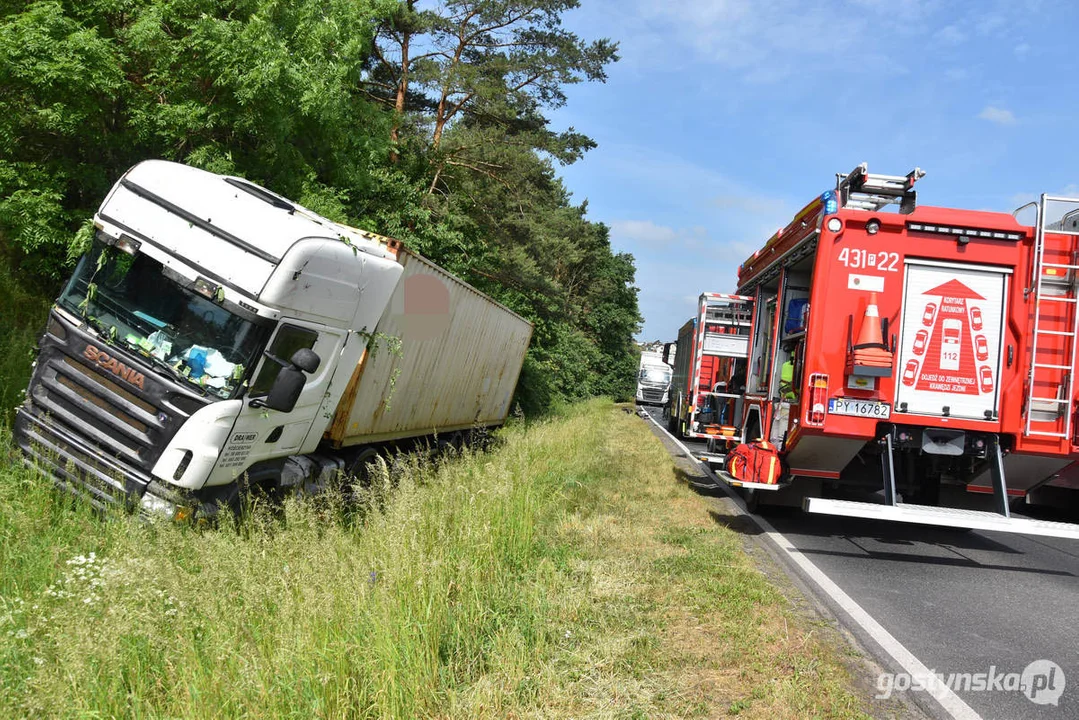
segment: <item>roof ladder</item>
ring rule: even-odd
[[[900,204],[900,214],[910,214],[916,207],[916,193],[913,188],[914,183],[926,173],[917,167],[905,176],[894,176],[868,173],[867,163],[863,163],[847,174],[836,173],[837,185],[836,190],[840,208],[865,210],[873,212],[880,210],[889,204]]]
[[[1027,292],[1034,302],[1034,321],[1029,369],[1027,374],[1024,435],[1071,439],[1073,376],[1079,346],[1079,211],[1079,199],[1049,196],[1043,193],[1037,206],[1037,217],[1031,277]],[[1062,204],[1072,209],[1059,220],[1048,223],[1049,209],[1058,211]],[[1051,430],[1044,427],[1048,423],[1052,424]],[[1052,255],[1052,261],[1047,260],[1047,255]],[[1054,236],[1050,241],[1047,232]]]

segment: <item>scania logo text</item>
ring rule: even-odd
[[[108,370],[122,379],[140,389],[144,389],[145,378],[143,374],[125,365],[113,357],[92,345],[88,345],[83,354],[85,358],[96,364],[101,368]]]

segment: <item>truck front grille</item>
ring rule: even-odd
[[[162,432],[168,416],[109,379],[65,355],[53,355],[43,362],[31,391],[32,401],[48,416],[50,424],[64,425],[69,434],[83,437],[109,457],[148,472],[155,458],[153,434]]]
[[[98,507],[118,501],[130,502],[141,497],[160,454],[190,416],[208,402],[191,394],[185,387],[143,366],[138,384],[127,385],[126,377],[88,361],[87,348],[95,339],[84,329],[53,309],[49,331],[41,339],[39,353],[24,405],[18,410],[14,436],[29,462],[52,475],[57,484],[87,498]],[[141,366],[141,358],[128,356],[123,366]],[[125,354],[113,345],[118,358]]]

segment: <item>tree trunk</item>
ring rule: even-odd
[[[400,126],[404,115],[409,78],[409,54],[410,34],[406,32],[403,36],[401,46],[402,50],[401,69],[401,75],[398,83],[395,100],[395,115],[390,132],[390,137],[392,144],[390,155],[390,163],[397,164],[399,160],[399,154],[397,150],[397,145],[400,135]]]

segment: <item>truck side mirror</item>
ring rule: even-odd
[[[314,373],[320,365],[320,357],[312,350],[308,348],[301,348],[294,353],[290,359],[292,365],[307,373]]]
[[[275,379],[266,398],[258,403],[259,406],[285,413],[292,412],[306,383],[305,372],[310,373],[316,371],[320,363],[320,358],[315,352],[309,349],[304,348],[296,351],[290,360],[290,365],[282,368]]]

